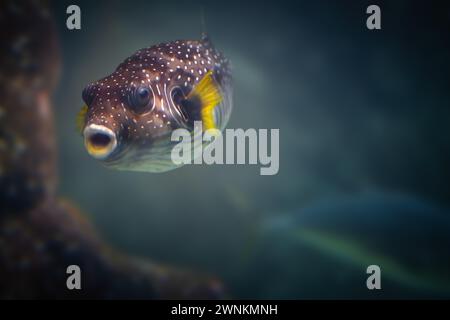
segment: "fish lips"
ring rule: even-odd
[[[98,160],[105,161],[112,160],[118,154],[120,149],[119,145],[119,141],[118,134],[111,129],[103,125],[93,124],[93,123],[86,126],[83,131],[84,141],[85,147],[88,153],[94,158]]]

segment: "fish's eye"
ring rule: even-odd
[[[94,97],[94,93],[93,86],[91,85],[89,85],[83,89],[82,94],[82,98],[85,103],[85,104],[89,106],[92,102]]]
[[[140,86],[130,91],[129,98],[129,104],[133,111],[139,114],[141,114],[147,112],[152,108],[153,102],[153,94],[150,88],[145,86]]]

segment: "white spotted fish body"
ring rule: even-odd
[[[88,153],[109,167],[124,170],[159,172],[167,171],[179,167],[171,161],[171,150],[177,142],[171,142],[171,133],[178,128],[184,128],[193,131],[194,121],[204,121],[204,129],[215,128],[223,130],[227,123],[232,109],[232,89],[230,63],[221,53],[216,50],[206,36],[200,41],[182,40],[164,43],[139,50],[120,64],[112,74],[87,86],[83,91],[83,99],[86,105],[82,109],[77,120],[78,125],[84,136],[85,144]]]

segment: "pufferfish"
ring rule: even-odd
[[[201,40],[179,40],[160,44],[139,50],[120,64],[112,74],[88,85],[82,92],[84,104],[77,118],[77,125],[84,138],[84,143],[88,153],[108,167],[121,170],[156,172],[165,172],[181,166],[171,161],[171,151],[178,142],[172,141],[171,135],[174,130],[181,128],[194,132],[194,122],[201,121],[203,131],[210,129],[224,129],[229,119],[232,108],[232,80],[230,62],[220,52],[216,50],[207,36],[203,35]]]

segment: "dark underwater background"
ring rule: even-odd
[[[216,276],[222,280],[229,296],[236,298],[450,298],[450,142],[449,43],[450,11],[447,3],[435,1],[376,1],[382,12],[382,30],[369,31],[366,27],[368,1],[323,1],[57,1],[52,4],[62,48],[62,73],[54,97],[60,179],[59,195],[77,203],[108,242],[126,253]],[[169,40],[200,38],[202,9],[208,32],[216,47],[232,61],[234,82],[234,108],[228,128],[280,128],[280,170],[276,176],[259,176],[259,165],[188,166],[163,174],[112,171],[103,167],[85,152],[82,139],[75,130],[75,117],[82,104],[81,92],[85,85],[112,72],[119,63],[138,49]],[[380,265],[382,274],[382,290],[370,292],[366,287],[366,267],[372,264]],[[82,30],[66,30],[66,7],[78,3],[82,13]]]

